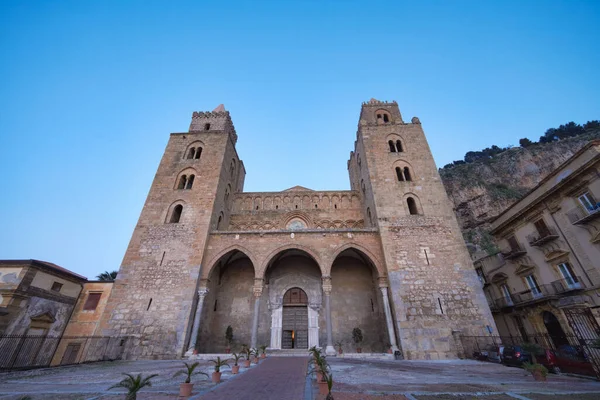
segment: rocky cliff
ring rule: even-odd
[[[455,212],[470,250],[475,250],[477,247],[488,252],[494,252],[495,246],[488,232],[490,223],[495,217],[534,187],[546,176],[572,156],[588,142],[593,139],[600,138],[600,129],[579,136],[548,143],[536,143],[525,148],[521,147],[511,148],[486,160],[440,169],[440,174],[450,199],[454,204]]]

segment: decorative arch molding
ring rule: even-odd
[[[228,253],[232,251],[238,251],[244,254],[251,262],[256,276],[257,270],[257,266],[259,265],[251,251],[244,247],[239,245],[233,245],[222,250],[213,257],[212,257],[210,261],[204,264],[201,271],[201,279],[208,279],[220,259]],[[209,265],[208,269],[204,268]]]
[[[392,141],[395,147],[395,153],[398,154],[406,153],[407,151],[406,142],[402,136],[400,134],[396,133],[391,133],[385,137],[385,144],[389,146],[389,142]],[[396,144],[397,141],[400,141],[401,149],[398,149],[398,148]],[[400,150],[402,151],[397,151]]]
[[[501,273],[496,273],[491,279],[492,283],[499,285],[504,283],[508,280],[508,276],[504,273],[500,272]]]
[[[423,215],[424,213],[420,199],[418,195],[412,192],[407,192],[402,197],[405,210],[408,211],[407,215],[410,215],[410,210],[408,204],[408,198],[412,198],[415,202],[417,209],[417,215]]]
[[[286,214],[283,219],[283,222],[280,228],[285,230],[290,222],[295,219],[299,219],[303,221],[306,225],[306,229],[313,228],[315,224],[311,217],[309,217],[306,213],[298,211],[293,211]]]
[[[386,272],[382,264],[378,258],[370,251],[359,244],[352,242],[343,245],[335,249],[332,254],[326,265],[326,269],[323,273],[324,276],[331,276],[331,272],[333,264],[340,254],[344,251],[349,249],[353,249],[358,251],[364,254],[369,260],[373,265],[379,277],[386,277]]]
[[[558,261],[567,258],[570,252],[566,250],[558,248],[559,249],[553,249],[545,254],[545,261],[549,263]]]
[[[186,167],[179,172],[175,180],[173,189],[178,189],[181,177],[184,175],[188,176],[193,175],[198,176],[198,172],[195,168],[191,167]]]
[[[270,253],[263,259],[261,264],[256,264],[261,266],[259,268],[254,270],[256,274],[255,279],[264,279],[266,271],[270,263],[278,254],[283,252],[287,250],[299,250],[305,252],[317,265],[322,275],[326,275],[324,271],[323,264],[321,261],[321,257],[318,255],[316,251],[306,246],[298,244],[288,244],[280,247],[274,250]]]
[[[189,159],[188,156],[190,153],[190,149],[195,148],[205,149],[205,144],[200,140],[194,140],[194,141],[187,145],[186,149],[184,153],[184,159]],[[191,159],[195,159],[197,158],[193,158]]]

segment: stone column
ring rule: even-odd
[[[333,345],[332,332],[332,323],[331,310],[330,297],[332,289],[331,278],[329,277],[323,277],[323,293],[325,301],[326,318],[327,340],[326,351],[326,355],[336,355],[335,349]]]
[[[263,290],[263,286],[262,279],[255,279],[255,283],[253,288],[253,292],[255,300],[254,307],[254,312],[250,346],[252,348],[257,348],[257,337],[260,302],[260,298]]]
[[[387,280],[384,278],[380,278],[379,284],[383,299],[383,304],[386,317],[386,321],[388,330],[389,341],[393,352],[400,350],[397,345],[390,305],[389,301]]]
[[[197,290],[198,297],[198,301],[196,307],[190,341],[186,355],[188,356],[196,353],[196,349],[195,349],[199,332],[200,322],[203,306],[204,300],[206,296],[209,291],[207,287],[202,287]]]

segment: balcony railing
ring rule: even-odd
[[[590,209],[584,209],[580,207],[577,207],[567,212],[567,216],[572,224],[578,225],[579,224],[585,224],[599,217],[600,217],[600,203]]]
[[[559,294],[578,290],[585,289],[585,285],[583,281],[582,281],[580,277],[573,277],[571,278],[567,278],[555,281],[551,284],[555,292],[555,293]]]
[[[496,307],[500,309],[504,308],[513,307],[514,303],[512,298],[504,297],[499,297],[501,298],[497,298],[494,302]]]
[[[537,232],[536,234],[532,234],[527,236],[528,243],[532,246],[540,246],[545,244],[553,240],[558,238],[559,236],[554,228],[548,228],[541,232]]]
[[[521,256],[527,253],[527,251],[519,244],[516,246],[512,247],[503,249],[501,252],[505,260],[508,260],[516,258]]]

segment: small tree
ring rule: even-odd
[[[232,353],[233,360],[234,362],[234,366],[238,366],[238,362],[241,357],[242,357],[242,353],[234,353],[236,352]]]
[[[519,145],[524,148],[532,145],[533,143],[532,141],[527,138],[523,138],[519,140]]]
[[[203,375],[207,377],[209,377],[209,375],[203,372],[197,371],[194,370],[199,366],[199,362],[194,362],[193,364],[189,364],[185,362],[184,361],[185,368],[176,372],[173,376],[174,378],[181,375],[186,375],[186,378],[185,383],[191,383],[192,376],[197,375]]]
[[[227,343],[228,348],[230,347],[232,342],[233,342],[233,330],[230,324],[226,329],[225,336]]]
[[[143,378],[141,374],[138,374],[135,378],[132,374],[123,373],[127,376],[123,380],[107,389],[110,390],[116,388],[124,388],[128,391],[126,396],[126,400],[137,400],[137,392],[146,386],[151,387],[152,385],[150,380],[159,374],[153,374]]]

